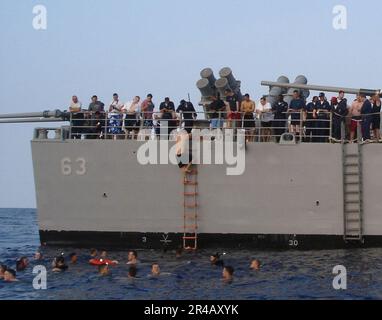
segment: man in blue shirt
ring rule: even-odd
[[[317,103],[319,99],[318,96],[315,96],[310,103],[307,104],[305,110],[305,117],[306,137],[306,142],[317,142],[316,139],[316,134],[317,136],[316,129],[317,121],[314,115],[314,111],[316,108]]]
[[[293,99],[290,104],[288,112],[289,113],[291,114],[291,133],[295,133],[297,137],[301,135],[301,119],[302,121],[301,114],[303,109],[305,109],[305,103],[303,99],[301,98],[299,90],[295,90],[293,94]]]
[[[272,110],[274,114],[274,118],[273,123],[272,125],[274,129],[274,133],[276,137],[277,142],[280,142],[281,136],[285,133],[286,129],[286,122],[287,116],[288,106],[287,102],[284,101],[284,96],[279,94],[279,98],[277,102],[272,106]]]
[[[317,134],[318,138],[317,141],[321,143],[324,143],[329,141],[330,129],[330,117],[331,107],[329,103],[326,98],[325,94],[322,92],[319,96],[319,100],[317,103],[315,111],[315,115],[317,119]]]
[[[371,135],[370,130],[372,121],[372,117],[373,109],[371,102],[367,99],[365,94],[361,93],[360,96],[363,103],[362,110],[361,108],[362,122],[362,130],[363,140],[366,141],[371,140]]]

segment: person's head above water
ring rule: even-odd
[[[105,259],[107,258],[107,251],[106,250],[102,250],[100,254],[100,258]]]
[[[223,280],[227,281],[231,281],[233,278],[234,271],[233,267],[229,266],[225,266],[223,270],[222,276],[223,274]]]
[[[8,268],[7,268],[4,273],[4,281],[6,282],[10,282],[17,281],[16,276],[16,271],[12,269]]]
[[[210,256],[210,261],[212,264],[219,260],[220,256],[217,252],[216,254]]]
[[[153,276],[159,276],[160,274],[160,268],[158,263],[153,263],[152,265],[151,272]]]
[[[34,260],[42,260],[43,257],[41,252],[37,251],[34,255]]]
[[[95,250],[94,248],[90,250],[90,253],[91,257],[96,257],[98,253],[96,249]]]
[[[6,270],[7,270],[7,266],[5,265],[0,264],[0,279],[2,279]]]
[[[211,265],[219,266],[223,266],[224,264],[223,260],[220,259],[220,256],[222,256],[218,253],[215,254],[210,256],[210,259]]]
[[[18,271],[22,271],[26,269],[29,263],[29,261],[27,257],[23,257],[19,258],[16,262],[16,270]]]
[[[129,250],[128,257],[128,263],[133,264],[137,263],[137,257],[138,255],[136,251],[135,250],[131,250],[130,252]]]
[[[78,257],[76,253],[74,252],[70,254],[69,257],[70,261],[72,264],[76,264],[78,259]]]
[[[54,266],[53,271],[55,272],[59,272],[64,271],[68,269],[68,267],[65,263],[65,259],[62,255],[57,257],[56,257],[54,261]]]
[[[258,271],[256,270],[260,270],[261,264],[261,262],[259,260],[255,259],[253,260],[252,261],[250,267],[250,269]]]

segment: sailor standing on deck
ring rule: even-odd
[[[109,133],[114,135],[118,135],[122,133],[122,118],[123,116],[121,112],[124,105],[120,100],[118,94],[114,93],[113,98],[109,106]]]
[[[316,129],[317,124],[316,117],[314,111],[316,108],[317,103],[319,99],[318,96],[315,96],[310,103],[307,104],[304,110],[305,112],[305,116],[306,136],[306,142],[317,142],[316,139],[317,130]]]
[[[85,125],[84,124],[84,114],[80,111],[82,111],[82,104],[78,99],[78,98],[76,95],[72,96],[72,100],[70,106],[69,105],[69,110],[71,114],[72,126],[71,132],[74,139],[81,139],[81,135],[82,131],[81,126]]]
[[[181,100],[179,106],[176,111],[177,113],[181,113],[180,118],[184,120],[184,129],[189,133],[191,133],[194,125],[194,121],[197,117],[197,114],[193,105],[191,102],[186,102],[185,100]]]
[[[341,133],[342,131],[342,124],[344,124],[348,114],[347,99],[343,97],[345,93],[342,91],[339,92],[339,97],[337,98],[333,97],[331,102],[333,115],[333,128],[332,126],[333,134],[333,138],[336,140],[340,140],[343,138]]]
[[[305,103],[303,99],[301,97],[300,91],[296,89],[293,93],[293,99],[290,104],[288,111],[291,115],[291,120],[292,118],[291,125],[291,133],[294,133],[299,136],[301,135],[301,112],[305,107]]]
[[[272,110],[274,113],[274,120],[272,125],[274,129],[274,133],[276,137],[277,142],[280,142],[281,137],[286,131],[286,123],[288,107],[288,103],[284,101],[284,97],[283,95],[279,95],[278,102],[277,102],[272,106]]]
[[[330,117],[331,107],[329,103],[326,98],[325,93],[321,92],[319,95],[319,100],[316,105],[315,114],[317,118],[317,133],[318,137],[317,141],[323,143],[328,142],[330,125]]]
[[[367,99],[365,94],[361,93],[360,96],[363,103],[361,110],[362,120],[362,132],[363,140],[367,142],[367,141],[371,140],[371,133],[370,133],[372,121],[372,114],[373,110],[372,105],[369,99]]]
[[[95,139],[101,135],[104,121],[104,103],[98,100],[98,98],[95,94],[91,99],[91,104],[90,102],[88,110],[91,114],[90,117],[91,119],[90,124],[91,128],[87,131],[91,134],[86,138],[92,139]]]

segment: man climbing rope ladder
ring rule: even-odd
[[[191,168],[193,159],[192,158],[192,147],[190,142],[192,141],[192,135],[187,132],[188,131],[182,130],[177,136],[176,141],[177,147],[176,152],[179,169],[180,168],[183,170],[185,174],[193,172],[191,170]]]

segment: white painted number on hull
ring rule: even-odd
[[[82,176],[86,174],[86,161],[84,158],[80,157],[75,160],[73,165],[73,161],[69,158],[65,158],[61,159],[61,171],[64,176],[68,176],[72,175],[73,171],[77,176]],[[74,170],[73,168],[74,165]]]

